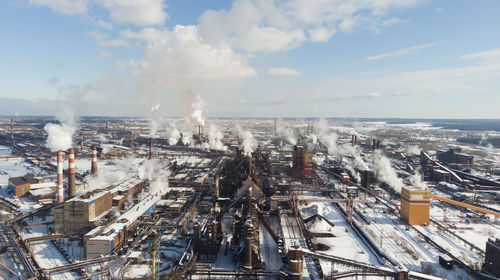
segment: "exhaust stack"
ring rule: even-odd
[[[76,192],[75,177],[75,150],[71,147],[68,152],[69,156],[69,165],[68,176],[69,174],[68,181],[68,190],[69,198],[71,198],[75,197]]]
[[[57,153],[57,203],[59,204],[64,202],[64,198],[63,179],[63,160],[62,158],[63,154],[62,150]]]
[[[153,152],[153,138],[150,138],[149,141],[149,158],[151,161],[153,154],[152,156]]]
[[[92,151],[91,171],[91,174],[95,176],[97,175],[97,147],[96,145],[92,145],[91,147]]]

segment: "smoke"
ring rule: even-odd
[[[235,128],[238,134],[238,136],[242,138],[242,148],[244,152],[245,155],[251,155],[251,154],[258,146],[258,141],[256,140],[251,132],[247,130],[245,132],[238,124]]]
[[[181,133],[180,132],[177,128],[175,124],[176,123],[169,123],[167,124],[166,137],[169,145],[176,145],[181,137]]]
[[[164,168],[162,163],[157,159],[153,159],[151,160],[145,160],[138,166],[137,171],[138,177],[143,180],[147,180],[150,182],[148,190],[148,193],[154,195],[163,194],[169,191],[168,179],[170,172],[168,169]]]
[[[383,155],[381,151],[377,150],[374,153],[374,157],[373,168],[374,174],[379,180],[387,183],[395,192],[400,193],[403,186],[403,180],[397,176],[396,171],[392,167],[390,162],[388,158]]]
[[[208,142],[210,149],[221,150],[227,150],[227,148],[222,142],[223,136],[222,131],[221,133],[215,124],[210,123],[208,127]]]
[[[418,145],[410,145],[406,147],[405,151],[406,155],[410,156],[419,155],[420,153],[420,149]]]
[[[62,151],[69,149],[72,145],[72,140],[73,136],[77,129],[75,121],[75,117],[73,113],[70,109],[65,108],[61,111],[61,115],[55,116],[60,123],[61,124],[49,123],[45,125],[44,129],[48,135],[46,142],[46,147],[53,152]]]
[[[77,197],[92,191],[105,188],[122,182],[131,178],[136,177],[142,180],[146,180],[150,182],[148,193],[155,195],[167,192],[168,190],[168,179],[170,172],[163,162],[157,159],[147,160],[134,157],[127,157],[122,159],[118,159],[112,162],[111,166],[102,167],[97,176],[89,176],[85,177],[85,182],[87,183],[88,187],[77,193]]]
[[[192,105],[192,111],[190,115],[191,120],[198,126],[204,126],[205,120],[203,115],[205,104],[203,100],[200,95],[196,95],[196,101],[190,105]]]
[[[292,145],[296,145],[297,143],[297,136],[287,123],[281,121],[277,123],[276,131],[282,140]]]
[[[151,107],[151,111],[152,117],[149,123],[150,129],[149,137],[155,137],[156,134],[159,126],[161,122],[160,121],[158,118],[157,111],[158,111],[160,107],[160,103],[157,103],[157,104]]]
[[[419,173],[415,173],[409,177],[409,181],[411,185],[415,188],[423,190],[425,190],[427,186],[422,180],[421,176]]]
[[[192,127],[188,122],[184,121],[177,127],[180,132],[182,135],[182,136],[181,140],[184,145],[188,146],[192,143],[193,137],[192,139],[193,135]]]
[[[330,132],[330,129],[325,119],[320,119],[318,126],[319,131],[318,132],[318,139],[325,145],[326,145],[328,152],[330,155],[334,155],[338,152],[337,149],[337,143],[338,137],[336,133],[332,132]]]

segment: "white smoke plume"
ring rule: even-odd
[[[155,137],[156,134],[158,129],[161,122],[158,118],[158,116],[157,111],[158,111],[160,107],[160,103],[157,103],[157,104],[151,107],[151,111],[152,117],[149,123],[150,129],[149,137]]]
[[[287,123],[282,121],[278,121],[277,124],[276,131],[282,140],[291,145],[296,145],[298,136],[297,135],[293,130]]]
[[[401,178],[398,177],[396,171],[393,169],[389,160],[385,155],[383,155],[381,151],[377,150],[374,153],[373,171],[375,176],[381,181],[386,182],[395,192],[400,193],[403,186],[403,182]]]
[[[204,116],[203,115],[205,104],[203,100],[200,95],[196,95],[196,101],[190,105],[192,105],[192,111],[190,115],[191,121],[198,126],[204,126],[205,120]]]
[[[151,160],[145,160],[139,165],[137,169],[138,177],[143,180],[147,180],[150,182],[149,186],[148,193],[154,195],[163,194],[169,191],[168,178],[171,172],[165,168],[162,168],[163,164],[157,159],[153,159]]]
[[[415,188],[419,189],[424,190],[427,188],[427,185],[423,182],[420,174],[419,173],[415,173],[409,177],[409,181],[411,185]]]
[[[418,145],[408,145],[405,150],[406,155],[410,156],[419,155],[420,153],[420,149]]]
[[[336,133],[330,131],[330,129],[325,119],[320,119],[320,120],[317,127],[318,127],[319,131],[318,132],[318,139],[327,147],[329,155],[333,155],[337,154],[337,143],[338,137]]]
[[[176,123],[170,122],[167,124],[166,137],[169,145],[176,145],[181,137],[181,136],[180,132],[175,124]]]
[[[189,123],[185,121],[180,124],[177,127],[180,133],[182,133],[182,138],[181,140],[184,145],[188,146],[192,143],[193,137],[193,132],[192,127]]]
[[[108,168],[99,168],[101,169],[97,176],[89,176],[85,177],[85,181],[89,187],[81,190],[76,194],[79,196],[92,191],[105,188],[122,182],[135,176],[142,180],[147,180],[151,183],[147,192],[154,195],[164,193],[168,191],[168,179],[170,172],[160,160],[156,159],[151,160],[133,157],[127,157],[122,159],[114,160],[112,165]]]
[[[235,128],[238,134],[238,136],[242,138],[242,148],[244,152],[245,155],[251,155],[251,154],[258,146],[258,141],[256,140],[251,132],[247,130],[244,131],[238,124]]]
[[[60,124],[50,123],[46,124],[44,128],[48,135],[46,142],[46,147],[53,152],[62,151],[69,149],[72,145],[72,140],[73,136],[77,129],[73,112],[65,107],[61,112],[61,114],[56,117]]]
[[[227,150],[227,148],[222,142],[223,136],[222,131],[221,133],[215,124],[210,123],[208,127],[208,142],[210,149],[221,150]]]

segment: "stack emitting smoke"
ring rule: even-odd
[[[76,192],[75,177],[75,152],[73,148],[70,148],[68,152],[69,156],[69,160],[68,181],[68,190],[69,198],[71,198],[75,197]]]
[[[63,153],[64,152],[60,151],[57,154],[57,203],[59,203],[59,204],[64,202],[64,198],[63,179]]]
[[[203,138],[203,127],[204,126],[200,125],[198,127],[198,133],[200,140],[202,136]]]
[[[92,145],[91,147],[92,153],[91,170],[91,174],[95,176],[97,175],[97,147],[96,145]]]
[[[152,153],[153,155],[153,138],[150,138],[149,141],[149,159],[151,160],[153,156]]]

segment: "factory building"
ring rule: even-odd
[[[496,238],[498,239],[492,240],[494,239],[489,239],[486,245],[485,261],[483,265],[483,269],[489,272],[495,276],[500,278],[500,239]]]
[[[160,197],[158,196],[149,195],[132,208],[118,218],[115,222],[104,229],[93,230],[85,235],[93,235],[97,232],[99,232],[96,236],[88,238],[86,245],[86,255],[87,259],[91,259],[112,254],[114,250],[122,246],[127,239],[132,230],[134,230],[137,225],[137,221],[140,216],[148,214],[152,212],[156,209],[156,203]]]
[[[447,151],[437,151],[437,159],[442,162],[453,165],[469,166],[473,165],[473,156],[467,155],[459,152],[462,150],[459,148],[451,148]]]
[[[118,209],[120,209],[129,196],[134,196],[143,189],[143,185],[142,180],[134,177],[127,180],[115,186],[108,187],[107,189],[97,192],[91,192],[86,194],[81,197],[76,197],[64,202],[64,207],[54,209],[55,221],[54,227],[57,233],[65,233],[77,232],[87,228],[96,226],[99,222],[111,209],[113,205]],[[57,212],[63,212],[62,214]]]
[[[112,195],[109,191],[105,191],[95,194],[80,198],[76,198],[68,200],[64,203],[64,219],[63,224],[64,232],[67,233],[76,232],[88,227],[92,227],[97,223],[98,223],[102,215],[106,214],[112,205]]]
[[[24,196],[26,194],[30,191],[31,187],[32,184],[36,184],[43,183],[44,179],[40,177],[34,177],[33,174],[26,174],[26,175],[18,177],[12,177],[8,179],[8,186],[9,188],[15,196],[20,197]]]
[[[306,151],[305,146],[299,144],[295,146],[292,158],[292,177],[297,180],[305,179],[305,177],[312,176],[312,169],[313,171],[312,162],[312,155]]]
[[[432,171],[432,179],[435,181],[439,182],[443,182],[450,183],[451,174],[449,172],[442,170],[438,169]]]
[[[428,224],[430,220],[430,190],[428,189],[425,190],[412,188],[406,188],[404,187],[401,192],[401,206],[400,217],[406,222],[411,225],[419,225]]]

